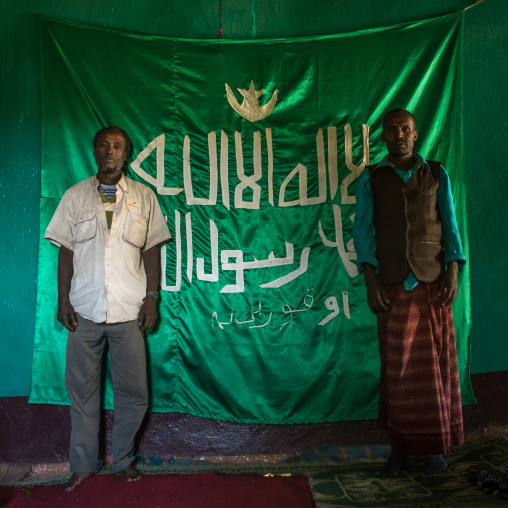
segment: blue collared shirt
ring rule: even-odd
[[[373,197],[368,170],[364,170],[358,177],[356,187],[356,212],[353,233],[355,247],[357,254],[357,265],[361,272],[364,263],[372,264],[378,270],[379,264],[375,256],[376,250],[374,231],[373,210]],[[457,225],[449,178],[445,169],[441,165],[440,178],[440,184],[437,191],[437,205],[441,217],[443,237],[443,245],[446,263],[457,261],[460,265],[466,262]],[[428,163],[418,154],[414,153],[417,159],[415,166],[407,171],[396,168],[385,155],[377,167],[388,166],[392,167],[396,174],[406,183],[419,168],[422,164],[430,171]],[[407,291],[413,289],[419,282],[415,275],[411,272],[404,284]]]

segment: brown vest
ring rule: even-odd
[[[427,283],[436,282],[444,269],[444,261],[441,220],[437,205],[437,190],[440,184],[440,163],[435,161],[427,161],[430,167],[430,172],[422,165],[414,175],[405,184],[392,167],[375,165],[367,167],[370,175],[370,182],[373,196],[376,257],[380,266],[378,277],[383,284],[392,285],[404,282],[412,271],[419,281]]]

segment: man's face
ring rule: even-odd
[[[418,132],[415,128],[415,124],[413,118],[409,114],[400,112],[389,116],[385,120],[381,137],[386,144],[389,154],[398,157],[411,156],[413,151],[414,143],[418,137]]]
[[[121,171],[127,156],[126,150],[127,146],[126,140],[120,131],[113,130],[102,132],[97,139],[93,153],[98,168],[98,172],[106,176],[110,179],[121,175]]]

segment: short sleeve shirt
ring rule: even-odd
[[[111,230],[108,229],[104,207],[98,191],[99,180],[94,176],[75,185],[66,191],[43,237],[56,245],[73,251],[73,266],[74,270],[69,297],[75,311],[84,317],[97,323],[119,323],[137,319],[142,304],[146,295],[146,276],[141,252],[171,240],[171,235],[155,195],[151,189],[123,176],[118,183]]]

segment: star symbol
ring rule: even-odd
[[[238,89],[238,90],[243,96],[247,102],[249,104],[259,106],[258,97],[261,95],[265,92],[265,89],[258,91],[255,90],[255,86],[253,81],[252,80],[250,86],[248,90],[244,89]]]
[[[252,80],[248,89],[237,89],[243,97],[243,101],[241,105],[239,103],[228,84],[225,83],[227,99],[231,107],[241,116],[251,122],[259,121],[271,114],[276,104],[278,90],[275,90],[269,101],[260,108],[258,99],[265,91],[265,89],[257,91]]]

